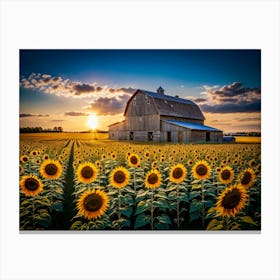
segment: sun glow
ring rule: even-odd
[[[89,127],[89,128],[93,130],[97,128],[98,124],[98,120],[96,115],[92,115],[88,116],[87,124]]]

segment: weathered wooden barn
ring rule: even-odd
[[[109,126],[109,139],[118,140],[152,141],[157,142],[177,142],[181,143],[204,142],[223,142],[223,135],[222,131],[215,128],[203,125],[205,119],[199,107],[192,101],[180,98],[176,95],[175,97],[164,94],[164,90],[160,87],[156,92],[152,92],[138,89],[128,101],[124,112],[125,120],[121,122],[115,123]]]

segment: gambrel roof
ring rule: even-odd
[[[131,101],[137,93],[141,92],[152,98],[158,112],[162,116],[170,116],[174,117],[187,118],[201,120],[206,120],[202,113],[199,107],[193,102],[189,100],[177,97],[175,97],[159,93],[138,89],[128,101],[126,107],[124,115],[126,115],[127,110],[128,106]]]

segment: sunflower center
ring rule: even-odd
[[[132,164],[137,164],[138,162],[137,157],[135,156],[131,156],[130,161]]]
[[[124,182],[126,178],[125,173],[119,170],[114,174],[114,175],[113,177],[115,182],[119,183],[119,184]]]
[[[25,163],[26,161],[27,163],[28,159],[27,157],[23,157],[22,159]]]
[[[57,173],[58,169],[56,165],[52,163],[48,163],[50,164],[47,164],[45,168],[45,172],[49,175],[55,175]]]
[[[251,173],[247,171],[246,171],[243,176],[241,180],[241,184],[245,185],[249,183],[251,180]]]
[[[221,174],[222,179],[224,180],[228,180],[230,178],[231,172],[228,170],[223,170]]]
[[[81,174],[83,177],[84,178],[88,179],[92,177],[94,173],[93,169],[89,166],[86,166],[82,168],[81,173]]]
[[[148,176],[148,180],[147,180],[149,184],[153,184],[157,183],[158,179],[158,175],[154,173],[153,173]]]
[[[178,179],[182,177],[183,175],[183,171],[180,167],[176,167],[173,171],[173,174],[172,174],[175,179]]]
[[[101,196],[95,193],[87,196],[84,200],[84,207],[87,211],[91,211],[92,212],[96,211],[100,209],[103,203],[103,200]]]
[[[241,195],[238,189],[233,189],[232,191],[228,192],[225,196],[222,201],[222,206],[227,209],[232,209],[236,207],[239,203],[241,199]]]
[[[207,174],[207,167],[205,165],[201,164],[200,164],[196,167],[196,171],[198,175],[202,176]]]
[[[28,178],[25,182],[25,187],[30,191],[36,191],[34,190],[38,189],[39,185],[39,183],[36,179],[32,178]]]

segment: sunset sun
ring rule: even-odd
[[[88,117],[87,124],[89,127],[89,128],[93,130],[97,128],[98,124],[98,120],[96,116],[97,115],[91,115],[89,116]]]

